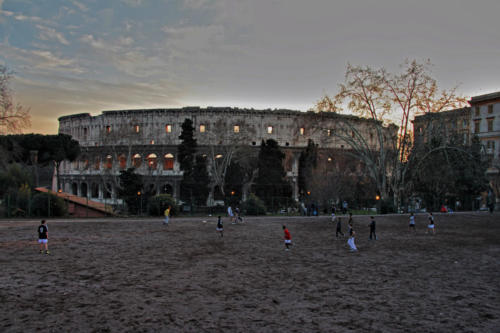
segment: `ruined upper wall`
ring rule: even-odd
[[[184,108],[133,110],[124,110],[104,111],[99,115],[81,114],[64,116],[59,118],[59,133],[70,134],[84,146],[105,146],[109,144],[138,145],[154,144],[167,145],[176,145],[180,143],[181,126],[186,118],[191,119],[195,128],[195,137],[200,145],[214,145],[237,141],[239,144],[260,145],[261,140],[274,139],[282,146],[303,147],[307,145],[308,139],[312,139],[322,147],[327,148],[339,148],[344,144],[331,135],[331,130],[340,124],[339,120],[347,120],[368,138],[376,144],[375,136],[369,134],[373,129],[373,121],[349,115],[343,115],[335,113],[324,113],[304,112],[289,110],[263,110],[228,108],[212,108],[186,107]]]

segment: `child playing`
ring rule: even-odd
[[[171,209],[171,208],[170,204],[164,212],[165,218],[163,225],[164,224],[166,224],[168,227],[170,213]]]
[[[341,218],[339,217],[337,222],[336,229],[336,236],[337,240],[339,238],[339,234],[342,235],[343,238],[344,234],[341,230]]]
[[[347,243],[351,249],[349,250],[353,252],[358,250],[357,249],[354,241],[355,239],[355,233],[353,229],[352,222],[349,222],[348,230],[349,234],[349,238]]]
[[[377,240],[376,231],[376,223],[373,216],[371,216],[370,229],[370,234],[369,239],[372,240],[372,234],[374,240]]]
[[[433,213],[430,213],[428,219],[429,220],[428,224],[428,228],[426,232],[427,234],[430,231],[432,231],[433,236],[435,233],[435,229],[434,218],[432,214]]]
[[[284,235],[285,250],[288,251],[291,244],[291,235],[289,231],[286,227],[287,226],[283,225]]]
[[[412,212],[410,215],[409,227],[409,231],[413,230],[414,233],[416,233],[415,218],[414,214]]]
[[[223,237],[223,224],[221,218],[221,216],[218,216],[218,220],[217,224],[216,231],[219,232],[221,237]]]
[[[45,220],[42,220],[40,226],[39,224],[38,230],[40,249],[40,253],[43,253],[43,248],[45,248],[45,252],[46,254],[50,254],[49,250],[48,249],[48,228]]]

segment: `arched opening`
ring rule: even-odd
[[[148,196],[152,196],[156,195],[156,184],[150,183],[152,184],[148,184],[145,188],[145,195]]]
[[[81,196],[84,197],[88,197],[88,188],[87,183],[82,183],[81,186]]]
[[[147,156],[148,166],[148,168],[153,170],[157,168],[157,155],[153,153],[152,153]]]
[[[174,156],[170,153],[169,153],[164,156],[164,170],[173,170],[174,166]]]
[[[123,154],[122,153],[119,157],[119,166],[121,170],[122,168],[122,170],[126,168],[127,160],[126,156]]]
[[[73,195],[77,195],[78,193],[78,184],[76,183],[72,183],[72,193]]]
[[[111,155],[107,155],[106,158],[105,163],[105,167],[106,169],[110,169],[112,168],[113,160],[112,162],[112,157]]]
[[[164,184],[161,189],[161,193],[164,194],[168,194],[173,195],[173,189],[172,185],[168,184]]]
[[[139,168],[141,166],[142,160],[141,156],[140,154],[136,154],[134,155],[133,156],[133,165],[135,168]]]
[[[94,160],[94,168],[95,170],[99,170],[100,168],[100,159],[97,155]]]
[[[99,196],[99,184],[95,183],[92,183],[91,188],[91,197],[94,198],[98,198]]]

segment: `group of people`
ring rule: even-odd
[[[42,220],[37,230],[38,232],[40,249],[40,253],[50,254],[48,247],[48,227],[45,220]],[[351,252],[357,251],[357,248],[355,244],[355,234],[353,223],[352,213],[349,212],[348,227],[348,239],[347,243]],[[342,224],[341,217],[337,217],[333,209],[331,221],[336,223],[336,237],[338,240],[340,236],[344,237],[345,236],[342,230]],[[235,210],[236,214],[234,214],[230,205],[228,208],[228,216],[233,225],[238,221],[243,222],[238,206]],[[285,250],[289,250],[292,243],[291,239],[291,234],[285,225],[283,225]],[[369,224],[370,230],[369,239],[377,240],[375,219],[371,215]],[[435,227],[433,215],[431,211],[428,215],[427,233],[435,234]],[[411,212],[409,219],[409,224],[408,228],[410,232],[416,233],[415,215]],[[216,230],[222,239],[224,230],[221,216],[218,216]],[[171,210],[171,206],[168,206],[164,213],[165,217],[164,224],[168,225]]]

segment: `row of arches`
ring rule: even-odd
[[[99,182],[93,181],[95,182],[68,182],[64,185],[65,191],[77,196],[84,197],[91,199],[116,199],[116,188],[113,187],[112,184]],[[145,193],[150,195],[163,194],[167,194],[174,195],[174,189],[173,185],[169,183],[155,184],[152,183],[145,186]]]
[[[160,162],[163,170],[173,170],[174,168],[175,158],[173,154],[169,153],[160,158],[155,153],[151,153],[145,156],[145,159],[141,154],[137,153],[131,156],[130,165],[135,168],[140,168],[144,163],[148,169],[154,170],[158,169]],[[111,154],[107,154],[102,161],[100,156],[95,156],[92,161],[92,168],[95,170],[100,170],[101,168],[108,169],[112,169],[115,164],[115,160]],[[91,162],[87,156],[83,156],[79,161],[74,162],[73,167],[75,169],[87,170],[91,167]],[[122,170],[127,168],[128,157],[124,154],[120,154],[117,159],[117,167]]]

